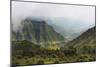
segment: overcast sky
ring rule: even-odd
[[[13,20],[15,18],[24,17],[22,18],[29,16],[33,16],[37,17],[35,16],[50,17],[64,17],[74,19],[79,19],[87,22],[92,23],[95,21],[95,10],[93,9],[96,9],[92,6],[81,6],[69,5],[65,5],[53,4],[41,3],[27,2],[14,2],[13,0],[12,5],[12,14]]]
[[[13,1],[12,4],[12,22],[15,26],[15,29],[17,29],[20,24],[20,20],[24,19],[28,17],[33,17],[40,18],[44,20],[48,20],[49,19],[48,23],[49,22],[50,22],[56,25],[57,25],[63,29],[65,29],[65,31],[68,31],[68,29],[72,31],[75,31],[80,32],[80,30],[92,25],[95,25],[95,7],[91,6],[84,6],[72,5],[54,4],[42,3],[26,2],[21,2]]]

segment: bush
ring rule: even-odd
[[[45,64],[44,63],[44,61],[42,60],[40,60],[36,63],[39,65]]]
[[[64,50],[64,54],[67,56],[73,56],[77,54],[76,52],[76,48],[75,48],[71,46],[69,47]]]

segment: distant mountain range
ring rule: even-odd
[[[69,40],[68,37],[67,39],[60,33],[56,32],[54,28],[45,21],[37,20],[35,20],[31,18],[26,18],[26,19],[22,21],[22,30],[14,31],[12,29],[12,41],[17,41],[26,40],[34,43],[35,44],[40,45],[41,47],[53,49],[61,49],[59,48],[63,46],[66,47],[70,45],[70,46],[72,45],[76,47],[86,44],[84,45],[92,45],[92,42],[95,43],[95,27],[92,28],[87,30],[88,31],[77,33],[73,33],[71,40],[72,38],[73,40],[70,41],[70,37]],[[74,39],[73,38],[74,36]]]

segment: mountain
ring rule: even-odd
[[[47,20],[48,22],[47,23],[51,25],[55,30],[65,37],[65,39],[68,39],[66,40],[67,42],[72,40],[79,36],[88,29],[94,27],[95,25],[95,23],[91,23],[85,22],[81,20],[69,18],[63,17],[55,17],[51,18],[48,18]]]
[[[88,52],[91,53],[91,51],[94,55],[95,54],[96,46],[96,27],[94,27],[89,29],[81,35],[75,39],[67,43],[64,47],[65,48],[66,46],[66,48],[70,46],[72,46],[77,49],[77,53],[82,53],[83,54]]]
[[[58,33],[49,25],[44,21],[36,21],[31,19],[27,19],[25,20],[24,20],[22,24],[23,26],[22,30],[15,32],[16,31],[12,31],[12,36],[13,34],[12,39],[12,65],[13,67],[27,65],[34,65],[47,64],[64,63],[81,62],[95,61],[96,59],[96,38],[95,27],[94,27],[90,29],[89,29],[81,35],[75,39],[67,43],[66,42],[64,43],[59,40],[64,40],[64,37],[63,37]],[[58,46],[61,45],[64,44],[64,47]],[[45,44],[41,44],[41,41],[45,42],[43,43]],[[59,42],[59,43],[57,42],[58,40]],[[53,43],[56,42],[58,43]]]
[[[22,24],[22,29],[17,31],[17,32],[12,30],[12,41],[16,41],[25,40],[30,41],[36,44],[42,46],[40,47],[44,47],[52,49],[59,49],[59,45],[64,39],[64,37],[55,31],[52,26],[49,25],[45,22],[47,21],[34,20],[30,18],[26,18],[28,19],[23,20],[21,24]]]

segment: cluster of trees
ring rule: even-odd
[[[40,47],[40,46],[26,40],[22,40],[24,41],[13,41],[12,44],[12,64],[17,65],[21,65],[36,64],[47,64],[45,63],[47,58],[48,60],[49,58],[48,62],[49,60],[53,62],[51,63],[62,63],[62,61],[69,62],[80,61],[86,61],[95,60],[95,57],[92,57],[92,60],[90,55],[95,55],[95,49],[89,46],[84,46],[80,48],[82,49],[75,48],[74,46],[70,46],[66,48],[62,48],[58,50],[51,50]],[[90,54],[89,56],[86,54]],[[71,58],[73,59],[70,59]],[[86,59],[87,58],[89,59]],[[74,58],[74,61],[73,60]]]

